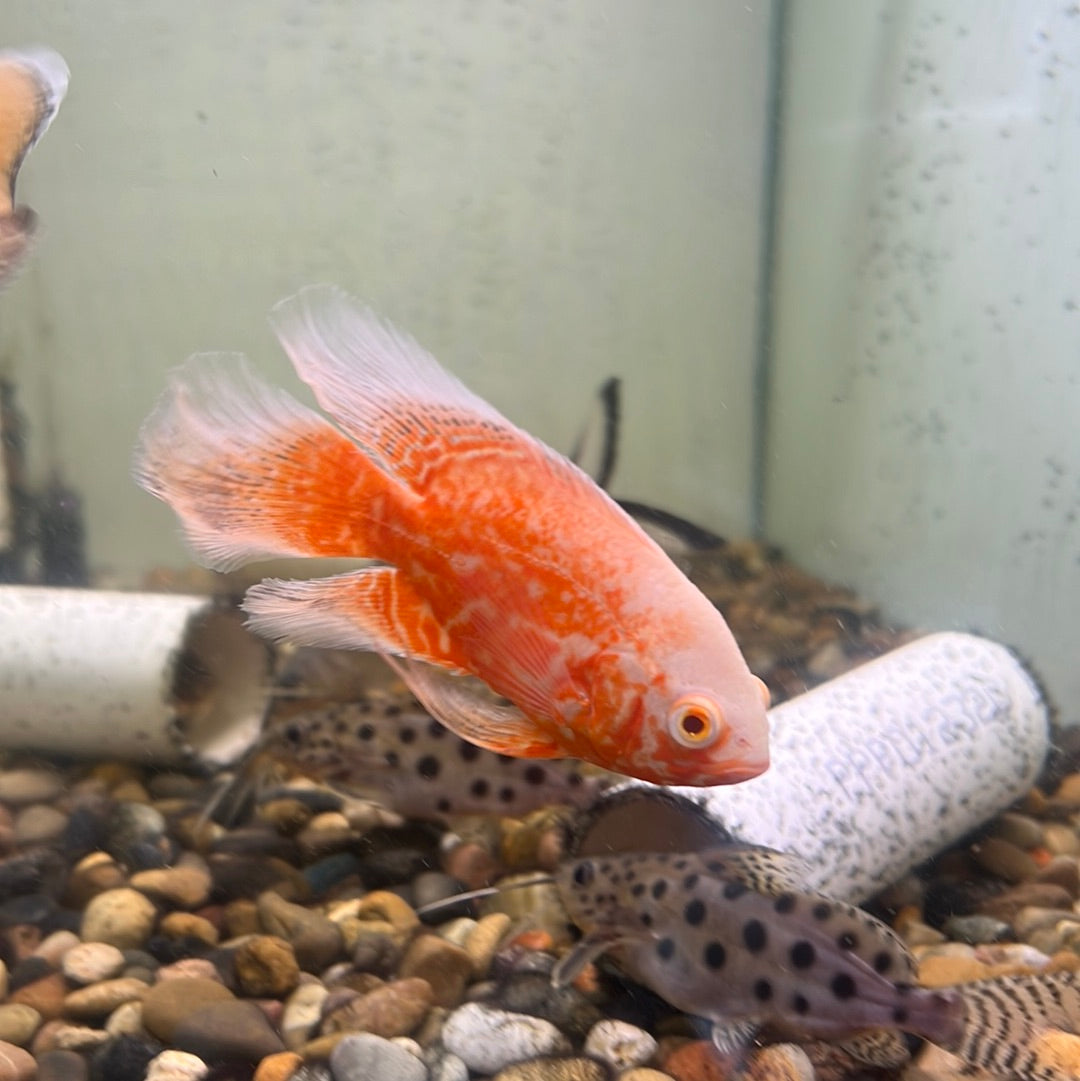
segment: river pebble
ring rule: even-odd
[[[569,1040],[551,1023],[543,1019],[468,1002],[447,1016],[442,1032],[442,1038],[446,1048],[461,1058],[470,1069],[485,1073],[494,1073],[510,1064],[538,1056],[569,1051],[571,1047]]]
[[[87,942],[105,942],[121,949],[142,947],[148,939],[157,917],[157,910],[153,903],[137,891],[124,886],[97,894],[88,903],[82,918],[81,937]]]
[[[592,1026],[585,1040],[584,1047],[585,1052],[603,1060],[619,1071],[646,1064],[657,1052],[657,1043],[654,1037],[636,1026],[617,1020],[603,1020]]]
[[[150,1061],[147,1068],[145,1081],[202,1081],[209,1073],[209,1066],[197,1056],[187,1052],[169,1049],[162,1052]]]
[[[64,975],[74,983],[84,985],[110,979],[118,975],[126,965],[124,954],[118,947],[104,942],[93,941],[75,945],[64,953],[61,962],[61,968]]]
[[[356,1034],[344,1038],[334,1047],[329,1060],[333,1081],[427,1081],[428,1073],[424,1063],[414,1055],[387,1039],[372,1034]]]

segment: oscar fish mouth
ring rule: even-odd
[[[769,754],[765,754],[709,763],[707,768],[694,773],[687,771],[686,777],[675,783],[696,787],[708,787],[737,784],[758,777],[768,769],[770,763]]]

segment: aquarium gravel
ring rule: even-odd
[[[113,761],[59,765],[7,756],[0,781],[0,1079],[219,1079],[293,1081],[459,1081],[491,1077],[506,1081],[694,1081],[731,1076],[715,1056],[703,1025],[621,978],[605,960],[588,965],[570,987],[552,987],[550,972],[573,938],[551,884],[536,884],[421,916],[416,909],[469,888],[526,880],[559,860],[568,808],[544,808],[519,818],[473,816],[439,824],[402,819],[370,800],[340,793],[300,776],[277,777],[223,825],[206,814],[218,780]],[[893,926],[919,961],[918,983],[936,988],[1002,974],[1080,969],[1080,758],[1064,747],[1026,800],[884,892],[869,907]],[[695,579],[725,612],[753,667],[780,700],[911,638],[914,632],[894,630],[850,591],[827,587],[755,544],[684,556]],[[761,1046],[745,1064],[751,1078],[841,1081],[867,1073],[836,1044]],[[878,1077],[958,1077],[960,1061],[925,1044],[908,1064]],[[1042,1036],[1047,1060],[1080,1069],[1080,1036],[1055,1031]]]

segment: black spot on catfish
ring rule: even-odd
[[[417,733],[412,727],[406,726],[399,729],[399,739],[401,743],[407,745],[411,744],[415,741]]]
[[[450,813],[452,807],[450,800],[444,797],[439,799],[436,804],[436,809],[439,813],[446,814]]]
[[[430,738],[436,739],[440,739],[445,737],[447,733],[447,729],[439,721],[432,720],[428,726],[427,732]]]
[[[653,922],[653,916],[647,911],[640,912],[640,922],[647,928],[652,926]]]
[[[795,1013],[800,1015],[804,1015],[808,1013],[810,1008],[810,1003],[804,995],[800,994],[795,994],[792,999],[792,1008]]]
[[[846,1000],[852,998],[856,992],[856,987],[854,979],[848,973],[839,973],[832,980],[830,986],[833,993],[839,1000]]]
[[[692,873],[685,876],[683,880],[683,888],[687,890],[693,890],[696,886],[699,880],[699,875]]]
[[[480,778],[471,783],[470,791],[473,796],[480,799],[487,797],[490,791],[490,786],[487,780]]]
[[[888,952],[883,950],[877,953],[873,959],[873,966],[876,972],[883,975],[889,971],[893,963],[892,955]]]
[[[821,902],[814,905],[811,910],[812,917],[820,921],[824,921],[830,918],[833,912],[832,906],[827,903]]]
[[[669,885],[665,879],[657,879],[652,886],[651,892],[654,899],[659,900],[664,896]]]
[[[640,897],[645,893],[646,889],[645,883],[638,882],[633,885],[630,893],[635,897]]]
[[[513,788],[508,786],[504,786],[499,790],[498,797],[501,802],[506,803],[512,803],[515,797],[515,792]]]
[[[543,784],[546,778],[546,772],[542,766],[534,764],[527,767],[524,773],[524,778],[527,783],[533,785],[539,785]]]
[[[433,755],[424,755],[416,762],[416,769],[419,776],[427,780],[433,780],[438,776],[441,768],[441,764],[438,758]]]
[[[497,758],[500,763],[506,765],[517,760],[512,756],[507,755],[503,754],[498,754]]]
[[[857,948],[858,944],[858,940],[857,936],[850,932],[843,932],[838,936],[837,943],[841,950],[853,950]]]
[[[657,955],[663,960],[669,960],[674,956],[675,950],[675,944],[673,938],[666,937],[659,940],[656,947]]]
[[[790,914],[795,908],[797,903],[797,899],[795,895],[791,893],[782,893],[774,900],[774,910],[779,914]]]
[[[400,757],[395,751],[389,751],[384,755],[385,762],[392,768],[397,768],[400,764]]]
[[[573,872],[573,880],[576,885],[584,887],[589,885],[592,882],[594,873],[592,864],[588,860],[578,865]]]
[[[742,932],[743,941],[747,949],[753,953],[761,952],[767,946],[767,934],[764,924],[757,919],[748,921],[743,927]]]
[[[462,760],[466,762],[474,762],[480,755],[481,749],[474,744],[466,742],[462,742],[459,747],[459,753]]]
[[[704,903],[699,899],[694,899],[687,904],[684,909],[684,920],[691,926],[698,926],[703,923],[706,915],[706,909]]]
[[[893,1022],[899,1026],[905,1025],[909,1019],[909,1014],[907,1009],[902,1006],[897,1006],[892,1013]]]
[[[714,941],[707,944],[703,952],[703,959],[706,966],[715,971],[723,967],[726,962],[726,950],[722,943]]]
[[[758,979],[753,986],[753,992],[758,1001],[765,1002],[771,1000],[773,993],[772,985],[767,979]]]
[[[736,881],[730,881],[725,884],[723,891],[724,898],[728,900],[735,900],[741,897],[748,892],[748,888],[740,882]]]
[[[375,736],[375,728],[370,724],[365,723],[360,725],[357,729],[356,734],[359,739],[363,741],[369,741]]]
[[[812,944],[805,940],[800,940],[792,945],[790,953],[792,965],[798,969],[805,969],[809,968],[813,965],[816,958],[816,952]]]

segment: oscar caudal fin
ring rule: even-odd
[[[192,548],[213,569],[228,570],[253,560],[286,555],[338,557],[377,555],[372,549],[373,522],[365,512],[371,494],[389,492],[394,482],[328,422],[283,391],[262,383],[241,355],[195,356],[173,374],[169,387],[141,429],[133,469],[138,483],[174,508]]]

